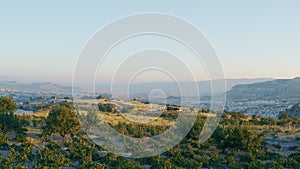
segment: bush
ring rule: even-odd
[[[167,105],[167,111],[179,111],[181,109],[177,106]]]
[[[5,133],[4,133],[0,131],[0,146],[6,145],[8,143],[8,139]],[[1,149],[2,149],[2,148],[1,147]]]
[[[253,127],[244,125],[231,125],[229,126],[222,126],[217,128],[213,135],[213,138],[219,142],[217,143],[219,147],[220,148],[224,150],[228,148],[230,149],[237,150],[249,150],[257,148],[261,148],[264,137],[259,135],[260,134],[256,131],[255,131]]]
[[[43,132],[47,134],[58,133],[60,134],[64,142],[64,137],[67,135],[71,135],[75,134],[80,131],[81,127],[80,128],[80,123],[76,116],[76,112],[75,112],[74,108],[69,105],[64,105],[58,105],[54,106],[48,116],[46,121],[46,125]]]
[[[98,104],[99,111],[104,112],[116,112],[116,106],[114,104],[110,104],[106,103],[108,104]]]
[[[37,153],[39,157],[37,164],[35,167],[38,168],[60,168],[64,166],[68,166],[70,163],[70,159],[67,158],[64,153],[57,144],[51,143],[47,145],[46,146],[43,150],[38,149]]]
[[[15,116],[13,113],[17,110],[17,106],[12,97],[0,97],[0,130],[5,133],[9,131],[15,130],[21,127],[19,121]]]

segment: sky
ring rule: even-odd
[[[300,76],[300,70],[299,66],[300,60],[300,1],[293,0],[283,1],[276,0],[230,1],[170,1],[78,1],[74,0],[58,1],[12,1],[0,1],[0,77],[8,77],[26,82],[49,81],[64,84],[71,84],[76,62],[81,50],[91,36],[104,25],[120,18],[137,13],[152,12],[165,13],[180,17],[196,26],[209,40],[215,48],[219,56],[226,78],[256,78],[260,77],[289,78]],[[107,73],[100,71],[107,78],[113,70],[107,69]],[[153,38],[149,41],[159,40],[156,44],[160,44],[164,40]],[[107,61],[107,67],[115,63]],[[186,80],[183,76],[178,80]],[[147,43],[147,37],[142,40]],[[202,71],[201,65],[198,71]],[[139,78],[144,80],[148,78]]]

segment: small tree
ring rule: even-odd
[[[20,126],[18,121],[15,117],[13,113],[17,110],[17,106],[15,102],[14,102],[12,97],[0,97],[0,128],[3,133],[5,133],[10,130],[15,130],[19,128]]]
[[[98,104],[99,111],[104,112],[116,112],[116,106],[113,104],[107,103],[105,104]]]
[[[68,104],[61,104],[63,105],[58,105],[54,106],[48,116],[46,121],[46,125],[44,129],[45,134],[59,133],[62,138],[62,139],[64,143],[64,139],[67,135],[71,135],[75,134],[80,131],[81,127],[80,128],[80,123],[76,116],[76,113],[73,107],[72,107]]]
[[[12,113],[17,110],[17,106],[15,102],[14,102],[12,97],[5,97],[1,96],[0,99],[0,114],[11,113]]]

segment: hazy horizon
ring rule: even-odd
[[[68,82],[55,81],[47,80],[43,81],[33,80],[28,80],[18,79],[13,77],[5,76],[1,76],[0,74],[0,82],[15,82],[27,84],[36,83],[50,83],[62,85],[67,85],[71,86],[72,85],[72,81]],[[292,79],[300,77],[300,75],[298,76],[283,78],[265,77],[249,78],[245,77],[239,78],[226,78],[225,76],[225,79],[210,79],[214,81],[223,80],[253,80],[258,79],[256,80],[262,79],[271,80],[288,79]],[[143,82],[136,82],[132,84],[156,83],[171,83],[174,81],[145,81]],[[96,82],[96,85],[110,85],[110,83],[108,83]],[[196,81],[197,82],[206,82],[211,80],[209,79],[205,79]],[[193,82],[195,81],[177,81],[183,83],[188,83]],[[115,83],[118,85],[128,85],[125,83],[119,82],[121,83]],[[85,84],[81,85],[84,86],[84,85]]]
[[[208,2],[204,3],[195,1],[189,3],[168,1],[162,2],[140,2],[132,3],[120,2],[116,3],[112,2],[96,2],[92,4],[84,2],[73,2],[71,7],[69,2],[59,2],[61,3],[32,1],[26,2],[18,2],[18,6],[12,2],[2,2],[0,9],[1,24],[0,43],[2,47],[0,53],[1,59],[0,76],[5,76],[25,82],[43,82],[47,81],[64,84],[71,84],[74,70],[79,53],[86,42],[97,30],[112,21],[132,14],[144,12],[152,12],[165,13],[180,17],[193,24],[203,32],[214,46],[218,54],[226,78],[236,79],[241,78],[262,78],[290,79],[300,75],[299,62],[300,47],[300,25],[298,21],[300,16],[299,1],[285,1],[262,1],[241,2],[237,1],[233,3],[225,2]],[[118,63],[112,58],[129,53],[140,47],[159,47],[181,52],[179,56],[188,61],[189,54],[177,44],[161,37],[144,37],[129,40],[111,53],[111,60],[108,60],[104,71],[100,71],[103,75],[103,81],[109,81],[114,68]],[[202,65],[191,63],[190,67],[199,72],[195,80],[208,80],[207,75]],[[162,79],[153,76],[140,78],[141,82],[158,81]],[[179,74],[179,81],[186,81],[185,76]]]

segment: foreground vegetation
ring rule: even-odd
[[[300,168],[300,153],[299,149],[300,135],[300,119],[296,118],[292,118],[284,114],[280,119],[268,118],[262,118],[255,116],[246,116],[241,113],[224,113],[219,125],[211,137],[205,143],[199,143],[198,139],[202,128],[205,122],[208,112],[204,110],[198,112],[198,116],[196,122],[191,130],[183,140],[178,145],[166,152],[157,156],[147,158],[133,159],[121,157],[110,153],[101,147],[93,143],[83,131],[76,116],[76,112],[70,104],[66,103],[54,106],[48,106],[39,112],[29,115],[14,115],[13,112],[18,108],[11,98],[0,97],[0,150],[1,154],[0,161],[0,168],[61,168],[65,167],[80,168],[277,168]],[[129,136],[136,137],[146,137],[160,134],[164,131],[171,125],[178,115],[177,109],[169,109],[162,114],[155,122],[148,124],[143,124],[124,120],[115,108],[99,105],[99,107],[108,111],[104,113],[105,118],[111,126],[120,132]],[[295,143],[294,146],[286,147],[279,142],[284,142]],[[143,103],[137,103],[140,107]]]

